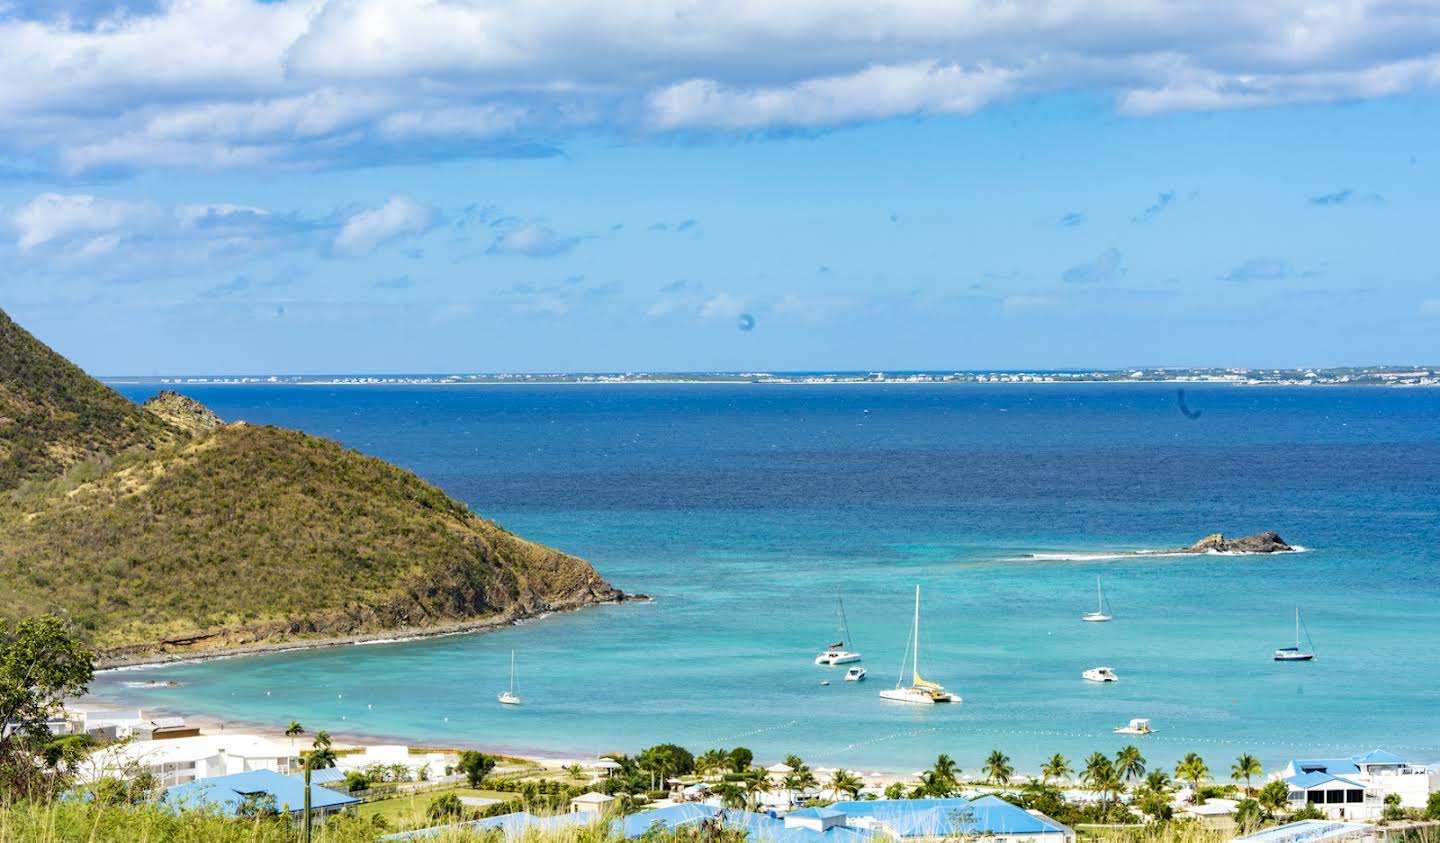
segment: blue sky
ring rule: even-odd
[[[433,2],[191,0],[185,3],[0,5],[0,75],[24,81],[0,91],[0,307],[92,372],[106,374],[324,372],[1111,367],[1135,365],[1330,365],[1440,361],[1440,268],[1435,237],[1440,11],[1407,3],[1279,2],[1264,5],[1114,2],[733,4]]]

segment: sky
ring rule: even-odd
[[[608,0],[229,0],[0,2],[0,243],[0,308],[92,373],[110,375],[408,372],[729,371],[1440,364],[1440,5],[1416,0],[1009,0]]]

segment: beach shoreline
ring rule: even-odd
[[[648,595],[626,595],[619,599],[594,602],[548,610],[540,613],[518,616],[505,614],[425,627],[411,627],[321,638],[252,643],[190,652],[150,652],[116,656],[103,656],[97,659],[95,673],[102,674],[271,654],[348,646],[357,646],[414,641],[435,638],[484,633],[534,622],[562,613],[576,612],[596,606],[654,602]]]

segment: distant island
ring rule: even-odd
[[[0,312],[0,581],[0,620],[49,612],[66,614],[109,664],[382,637],[462,631],[626,597],[583,560],[523,539],[481,517],[409,471],[300,431],[221,420],[199,403],[168,389],[139,407],[56,354]]]
[[[105,382],[167,385],[258,384],[326,385],[642,384],[743,384],[975,383],[988,384],[1083,383],[1133,383],[1327,386],[1332,385],[1409,387],[1440,386],[1440,366],[1373,366],[1355,367],[1283,369],[1265,368],[1132,368],[1109,370],[988,370],[952,371],[930,370],[806,372],[667,372],[376,374],[250,375],[182,375],[143,377],[108,377]]]
[[[1267,531],[1250,536],[1228,540],[1223,534],[1215,533],[1200,540],[1188,547],[1164,552],[1169,553],[1218,553],[1241,554],[1261,554],[1293,552],[1297,549],[1284,541],[1279,534],[1273,531]]]

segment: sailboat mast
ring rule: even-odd
[[[845,613],[843,605],[843,599],[837,591],[837,611],[839,615],[842,638],[842,646],[847,642],[853,647],[854,645],[848,629],[848,620]]]
[[[1295,626],[1296,648],[1299,649],[1300,643],[1300,629],[1299,610],[1297,605],[1295,612]]]
[[[912,671],[918,679],[918,661],[919,639],[920,601],[920,587],[917,583],[916,589],[913,632],[914,640],[914,646],[912,666]]]
[[[515,691],[516,684],[515,680],[516,676],[515,669],[515,653],[512,648],[510,672],[510,690],[513,695]]]
[[[1097,613],[1103,613],[1104,609],[1103,594],[1100,577],[1101,576],[1097,575]]]

